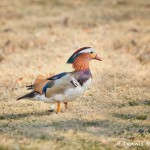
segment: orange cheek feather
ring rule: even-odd
[[[90,58],[91,58],[89,54],[82,54],[76,58],[73,63],[73,68],[78,71],[85,70],[89,68],[89,64]]]

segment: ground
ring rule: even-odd
[[[145,150],[150,148],[150,1],[146,0],[78,0],[74,1],[58,0],[1,0],[0,5],[0,104],[0,149],[5,150],[18,150],[27,149],[32,150],[65,149],[85,149],[89,150],[110,149],[141,149]],[[67,60],[75,50],[83,46],[92,46],[103,61],[99,62],[95,60],[92,61],[90,66],[93,76],[93,82],[90,88],[84,96],[73,102],[69,103],[69,109],[65,110],[63,103],[60,115],[55,112],[48,112],[50,105],[45,103],[28,101],[29,100],[16,101],[16,98],[27,92],[25,86],[32,83],[38,74],[59,73],[65,71],[72,71],[71,65],[65,64]]]

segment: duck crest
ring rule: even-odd
[[[75,71],[74,74],[74,76],[78,82],[79,82],[82,87],[83,85],[88,79],[92,77],[92,75],[90,69],[86,69],[86,70],[79,71]]]

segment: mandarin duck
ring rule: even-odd
[[[70,72],[64,72],[47,78],[41,75],[37,76],[33,85],[31,85],[27,86],[27,88],[32,90],[33,91],[23,96],[18,98],[17,100],[26,99],[41,101],[48,103],[57,103],[57,113],[61,112],[60,111],[60,102],[64,102],[66,110],[67,108],[68,102],[75,100],[84,94],[84,93],[89,87],[91,83],[92,74],[89,68],[89,64],[90,60],[95,59],[101,61],[101,60],[95,52],[93,48],[89,47],[83,47],[79,49],[68,59],[67,63],[72,65],[74,69],[74,71]]]

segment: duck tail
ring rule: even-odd
[[[38,93],[34,91],[31,92],[16,99],[19,100],[27,98],[30,98],[28,99],[35,97]]]

